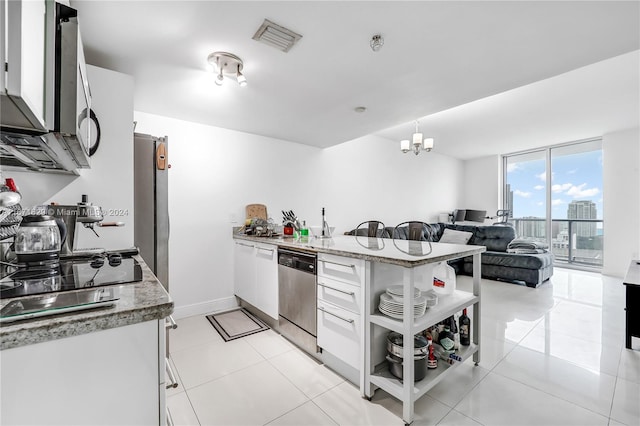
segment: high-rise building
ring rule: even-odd
[[[541,218],[531,216],[527,217],[516,219],[516,232],[519,238],[529,238],[543,240],[545,239],[546,233],[545,227],[546,221]]]
[[[509,210],[509,219],[513,218],[513,192],[511,188],[510,184],[506,184],[506,187],[504,197],[504,205],[503,209],[508,210]]]
[[[568,206],[567,215],[567,219],[597,219],[597,210],[595,202],[586,200],[578,201],[573,200]],[[592,237],[596,235],[597,223],[591,223],[577,222],[573,224],[576,235],[583,237]]]

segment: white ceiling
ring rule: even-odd
[[[216,2],[212,1],[86,1],[70,1],[78,10],[88,63],[135,76],[134,109],[141,111],[322,147],[327,147],[374,133],[394,141],[411,136],[413,120],[421,117],[422,132],[436,137],[435,151],[463,159],[600,135],[609,131],[638,126],[639,71],[638,54],[623,55],[640,49],[640,1],[505,2],[361,1]],[[229,51],[243,58],[248,85],[241,89],[233,80],[218,88],[205,60],[212,51]],[[287,54],[251,39],[265,17],[304,36]],[[383,34],[385,45],[377,54],[370,49],[369,41],[375,33]],[[356,106],[366,106],[366,113],[353,112]]]

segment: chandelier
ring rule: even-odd
[[[401,140],[401,149],[404,154],[410,151],[413,151],[415,155],[419,154],[422,149],[428,152],[431,151],[434,145],[434,138],[427,138],[423,139],[423,134],[419,132],[419,123],[416,119],[415,124],[415,132],[412,136],[412,140],[411,141],[407,139]]]

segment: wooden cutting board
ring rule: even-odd
[[[266,205],[262,204],[250,204],[246,206],[246,218],[249,219],[254,218],[259,218],[267,220],[268,216],[267,215],[267,210]]]

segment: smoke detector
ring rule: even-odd
[[[379,34],[377,34],[373,36],[370,42],[370,46],[373,51],[377,52],[381,49],[384,44],[384,40],[382,36]]]
[[[256,32],[252,38],[255,40],[262,42],[279,50],[284,52],[288,52],[298,40],[302,39],[302,35],[296,33],[271,21],[265,19],[262,25]]]

